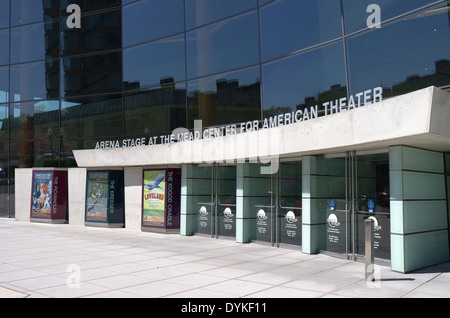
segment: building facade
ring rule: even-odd
[[[447,184],[450,179],[450,128],[446,124],[450,116],[450,3],[445,0],[380,0],[376,1],[334,0],[307,1],[291,0],[102,0],[0,0],[0,141],[3,149],[0,159],[0,217],[22,218],[21,204],[22,168],[65,168],[85,172],[76,180],[85,180],[76,186],[86,187],[86,170],[123,169],[125,176],[125,226],[131,226],[130,215],[141,209],[143,185],[141,181],[144,169],[181,168],[180,233],[233,239],[241,243],[259,241],[271,246],[295,247],[306,253],[326,252],[354,259],[364,257],[363,227],[365,218],[375,219],[375,258],[391,263],[392,269],[404,272],[449,259],[449,196]]]

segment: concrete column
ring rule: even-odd
[[[140,167],[129,167],[124,169],[125,193],[125,228],[131,230],[141,231],[142,200],[142,174],[143,169]]]
[[[444,157],[442,153],[401,146],[390,147],[390,184],[391,200],[390,204],[391,216],[391,264],[392,270],[404,273],[421,268],[444,262],[449,260],[449,246],[444,165]]]
[[[317,197],[318,195],[315,184],[316,182],[313,175],[316,173],[316,158],[313,156],[304,156],[302,159],[302,252],[309,254],[314,254],[325,249],[326,228],[325,223],[325,214],[322,208],[320,210],[321,203]]]
[[[86,173],[87,173],[85,168],[68,168],[68,205],[69,225],[84,225],[85,217],[86,183]]]
[[[15,219],[18,221],[22,221],[29,222],[30,220],[31,199],[32,177],[33,173],[32,169],[15,169],[15,191],[16,195],[15,206]],[[23,194],[20,196],[18,195]]]
[[[236,241],[239,243],[248,243],[256,239],[256,208],[253,207],[255,198],[252,197],[252,187],[255,188],[255,180],[250,177],[260,173],[260,165],[247,163],[238,163],[236,171],[237,176],[236,181]],[[264,198],[258,198],[260,205]]]

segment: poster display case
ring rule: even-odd
[[[144,170],[143,173],[142,197],[143,195],[142,206],[142,231],[173,233],[179,233],[180,229],[180,211],[181,189],[181,169],[159,169],[155,170]]]
[[[85,217],[85,226],[104,227],[124,227],[125,223],[124,206],[124,172],[120,170],[110,170],[106,171],[87,171],[86,194]]]
[[[30,222],[51,223],[56,223],[60,224],[67,223],[68,219],[68,207],[67,203],[68,191],[68,184],[67,186],[68,175],[67,170],[61,169],[50,168],[48,169],[33,169],[32,180]]]

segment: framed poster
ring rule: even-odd
[[[51,219],[52,214],[51,207],[51,199],[53,175],[53,172],[49,171],[35,171],[33,174],[32,201],[31,218],[38,218]]]
[[[109,180],[108,172],[104,171],[87,171],[87,181],[86,204],[86,222],[107,222],[108,196],[108,178]]]
[[[179,230],[180,224],[180,211],[181,189],[181,169],[159,169],[155,170],[143,170],[143,182],[142,193],[143,197],[142,210],[142,228],[148,228],[161,229],[165,231],[170,230]]]
[[[143,226],[164,227],[165,223],[165,205],[166,183],[166,175],[165,170],[144,170],[144,185],[143,190],[144,194],[143,203]]]
[[[33,171],[31,195],[31,202],[30,221],[57,223],[66,223],[68,218],[67,209],[67,170],[55,170],[57,169],[39,170],[37,169]]]
[[[87,171],[86,196],[85,219],[85,225],[95,226],[116,227],[123,227],[125,222],[124,207],[124,172],[121,170],[111,170],[107,171]]]

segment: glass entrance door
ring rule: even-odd
[[[364,256],[365,220],[369,218],[374,221],[375,245],[375,258],[386,260],[390,260],[390,212],[389,179],[389,158],[387,152],[377,152],[363,153],[349,152],[345,154],[327,157],[323,158],[322,171],[319,170],[321,184],[317,186],[323,186],[326,203],[326,251],[342,255],[349,259],[357,259]]]
[[[197,184],[192,186],[193,195],[198,213],[198,222],[197,233],[206,235],[217,238],[222,237],[236,237],[236,166],[216,165],[209,165],[207,166],[195,166],[195,183]]]
[[[386,260],[390,260],[390,203],[389,168],[389,157],[387,152],[382,153],[357,154],[353,161],[355,173],[353,183],[355,195],[353,207],[354,211],[355,224],[354,245],[354,255],[361,256],[365,254],[365,220],[369,218],[373,220],[374,224],[374,252],[375,258]]]
[[[277,247],[284,245],[301,246],[301,232],[302,220],[301,216],[302,208],[302,169],[300,160],[295,161],[291,160],[281,162],[276,173],[269,175],[260,175],[251,180],[254,184],[253,190],[254,194],[253,200],[254,204],[253,207],[256,214],[256,241],[265,242]]]

